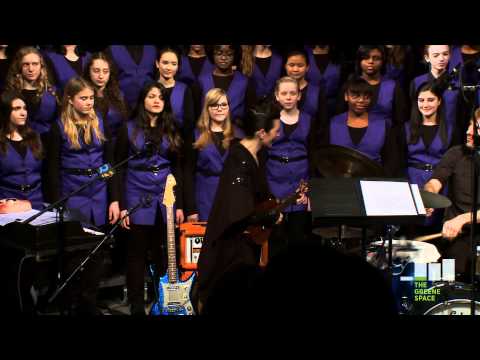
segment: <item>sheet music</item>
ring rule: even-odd
[[[422,200],[419,188],[417,184],[410,184],[414,198],[415,203],[416,203],[418,214],[425,215],[426,215],[426,212],[425,207]]]
[[[3,226],[11,222],[19,221],[23,221],[36,214],[41,211],[33,209],[25,212],[12,213],[6,214],[0,214],[0,226]],[[29,224],[33,225],[44,225],[56,222],[56,212],[45,212]]]
[[[367,181],[361,180],[360,182],[366,213],[367,216],[401,216],[418,215],[408,182],[382,181]]]

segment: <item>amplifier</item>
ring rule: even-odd
[[[180,267],[184,270],[197,270],[197,264],[205,234],[206,226],[207,222],[191,222],[187,223],[180,224]]]

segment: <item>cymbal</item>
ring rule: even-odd
[[[446,197],[442,195],[430,192],[424,190],[420,190],[420,194],[425,207],[426,208],[446,208],[452,205],[451,200]]]
[[[384,170],[382,166],[362,153],[346,147],[336,145],[320,146],[313,154],[313,159],[316,170],[317,173],[321,176],[329,178],[334,177],[381,177],[385,176]]]

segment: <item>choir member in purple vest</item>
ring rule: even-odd
[[[442,98],[445,111],[445,120],[452,126],[460,126],[461,129],[463,125],[460,119],[460,92],[456,89],[449,89],[450,80],[447,70],[451,54],[449,45],[425,45],[424,50],[424,58],[429,67],[430,71],[413,79],[410,86],[410,94],[412,106],[414,109],[417,105],[416,98],[418,93],[418,89],[425,83],[435,81],[439,87],[443,88],[443,94]]]
[[[182,168],[181,164],[182,144],[180,133],[168,103],[165,88],[160,84],[155,82],[146,85],[141,91],[131,120],[122,127],[118,136],[115,153],[116,163],[134,154],[139,155],[128,162],[122,182],[121,201],[122,216],[127,215],[127,210],[140,203],[145,196],[150,196],[152,200],[148,207],[143,207],[123,220],[122,226],[129,230],[129,238],[127,242],[127,281],[128,297],[133,315],[145,315],[144,290],[144,279],[147,250],[151,250],[153,262],[159,274],[166,270],[167,262],[165,250],[167,239],[166,223],[167,225],[166,208],[162,205],[167,176],[172,173],[176,180],[175,195],[175,220],[178,225],[184,221],[182,196],[183,192]]]
[[[397,176],[402,172],[399,168],[398,149],[393,145],[398,142],[394,141],[397,127],[392,128],[389,124],[388,120],[382,113],[374,113],[369,111],[371,105],[372,93],[372,88],[364,78],[352,77],[346,84],[344,97],[345,101],[348,105],[348,111],[344,113],[337,115],[330,120],[329,129],[323,133],[320,144],[325,145],[332,144],[347,147],[362,153],[371,159],[383,165],[387,176]]]
[[[372,88],[371,108],[369,112],[379,114],[389,120],[389,126],[403,123],[408,116],[409,111],[405,96],[401,87],[395,80],[384,79],[384,75],[386,66],[386,54],[384,46],[380,45],[361,45],[357,51],[357,55],[354,76],[364,78]],[[347,109],[347,105],[345,102],[345,83],[339,93],[337,99],[337,114],[344,113]]]
[[[320,86],[324,92],[327,100],[327,106],[328,108],[327,119],[334,115],[337,94],[339,90],[342,73],[342,69],[340,64],[332,54],[331,45],[306,45],[305,49],[308,55],[309,61],[309,69],[306,74],[305,79],[311,84]]]
[[[201,74],[198,79],[198,87],[193,85],[194,100],[196,104],[196,113],[199,114],[206,94],[211,88],[220,88],[227,92],[230,103],[230,112],[233,121],[237,126],[242,127],[241,120],[245,112],[245,108],[254,106],[256,102],[255,89],[252,81],[249,79],[238,70],[234,70],[234,66],[238,63],[237,57],[240,58],[240,51],[235,45],[215,45],[207,50],[207,54],[213,61],[215,67],[213,71]]]
[[[309,58],[305,50],[294,50],[289,52],[286,57],[285,68],[287,76],[294,78],[299,83],[300,95],[300,99],[298,105],[298,109],[308,114],[315,119],[315,122],[321,126],[325,126],[328,120],[326,95],[324,91],[320,86],[312,84],[306,80],[306,75],[309,70],[310,66]]]
[[[445,115],[441,89],[434,82],[429,82],[422,85],[417,91],[417,101],[416,106],[413,110],[411,120],[404,125],[403,131],[399,137],[400,142],[399,151],[403,151],[405,155],[405,167],[407,171],[407,175],[410,183],[418,184],[420,190],[429,181],[433,170],[440,161],[445,153],[452,145],[458,141],[455,126],[447,121]],[[425,223],[426,226],[441,226],[441,219],[443,215],[443,211],[436,211],[436,216],[428,218]],[[431,233],[441,229],[435,229],[429,228],[426,232]],[[445,196],[447,192],[446,188],[442,192]]]
[[[201,74],[205,73],[209,73],[214,70],[214,66],[207,56],[204,45],[189,45],[187,49],[187,53],[182,55],[181,57],[179,69],[177,79],[178,80],[190,86],[191,85],[198,82],[198,78]]]
[[[282,65],[282,60],[281,56],[272,50],[270,45],[242,45],[242,49],[241,70],[244,75],[252,79],[255,89],[257,102],[260,102],[270,96],[273,92],[276,80],[281,77]]]
[[[175,79],[180,63],[180,59],[177,51],[171,48],[164,48],[159,51],[157,60],[156,61],[156,66],[158,70],[158,82],[162,84],[166,90],[167,97],[169,100],[171,109],[180,129],[182,130],[183,137],[194,129],[194,108],[192,92],[189,86],[182,82]]]
[[[104,125],[104,121],[94,109],[94,91],[91,85],[82,78],[76,77],[69,80],[65,87],[60,118],[52,126],[49,139],[50,143],[47,148],[48,156],[49,189],[53,202],[77,189],[96,174],[96,169],[106,163],[113,163],[113,145],[110,139],[109,127]],[[81,215],[82,220],[98,226],[104,226],[109,220],[112,224],[118,219],[120,211],[116,186],[111,182],[97,181],[82,191],[67,200],[66,207],[74,210]]]
[[[227,94],[221,89],[214,88],[207,93],[203,109],[196,128],[189,137],[186,144],[185,177],[185,209],[188,221],[207,221],[210,213],[225,159],[228,155],[229,146],[242,137],[240,133],[231,122],[229,110],[229,104]]]
[[[209,218],[203,243],[198,263],[198,275],[194,283],[191,293],[191,299],[197,314],[206,314],[216,311],[215,307],[220,305],[217,296],[228,290],[223,287],[232,284],[224,280],[230,273],[247,268],[257,272],[260,255],[260,247],[252,239],[245,235],[245,230],[248,225],[265,226],[269,227],[281,221],[282,215],[275,212],[264,215],[255,215],[256,205],[271,197],[265,174],[265,150],[271,146],[273,140],[278,136],[280,125],[278,110],[266,103],[253,109],[249,109],[244,119],[245,131],[245,138],[230,146],[229,153],[224,163],[217,190]],[[241,280],[240,285],[233,290],[232,296],[229,300],[233,303],[234,312],[242,311],[242,301],[250,300],[244,290],[248,291],[249,287]]]
[[[271,192],[278,199],[283,199],[294,193],[302,180],[308,181],[311,172],[310,167],[310,155],[314,145],[316,130],[315,118],[306,112],[298,109],[298,104],[302,96],[296,79],[289,77],[282,77],[277,82],[275,88],[275,97],[282,109],[280,113],[280,134],[273,142],[271,147],[268,151],[267,172],[267,178]],[[290,206],[284,210],[285,220],[282,225],[282,230],[287,236],[287,241],[291,243],[305,240],[311,229],[311,213],[308,197],[302,196],[301,202]],[[270,244],[275,247],[273,240]]]
[[[81,76],[84,70],[90,54],[87,53],[81,50],[78,45],[61,45],[57,51],[45,51],[45,60],[52,70],[51,74],[52,76],[51,82],[56,85],[58,89],[62,90],[70,79],[77,76]]]
[[[42,177],[43,151],[40,137],[33,130],[29,128],[27,120],[27,109],[26,104],[21,95],[10,92],[4,92],[1,97],[0,104],[0,199],[13,198],[31,201],[33,209],[41,209],[43,206],[43,198]]]
[[[127,102],[132,109],[135,105],[139,94],[144,85],[149,82],[154,81],[154,72],[156,56],[156,48],[152,45],[110,45],[106,53],[113,59],[117,69],[118,76],[120,87],[124,95]]]
[[[29,113],[29,123],[31,128],[41,135],[48,132],[57,117],[57,113],[58,99],[55,88],[51,83],[44,59],[40,52],[35,47],[25,47],[18,50],[13,60],[8,72],[7,77],[6,89],[21,92],[26,102]]]
[[[384,79],[390,79],[398,82],[404,91],[408,94],[408,87],[410,82],[413,77],[414,59],[410,46],[398,45],[385,45],[386,53],[386,65]]]
[[[114,67],[110,58],[104,52],[98,52],[91,55],[85,68],[84,77],[92,83],[95,91],[95,110],[100,113],[106,124],[110,129],[112,139],[111,142],[115,144],[118,131],[128,119],[128,106],[125,101],[120,89]]]

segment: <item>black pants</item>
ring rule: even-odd
[[[441,254],[443,259],[455,259],[455,269],[456,277],[457,281],[471,283],[471,256],[470,235],[465,235],[451,241],[449,240],[443,239],[435,244],[438,248]]]
[[[270,248],[269,257],[271,258],[282,251],[285,250],[288,244],[293,244],[299,242],[303,242],[310,239],[312,227],[312,213],[305,211],[297,211],[295,212],[284,213],[284,218],[282,223],[273,228],[269,243]]]
[[[164,274],[166,270],[167,265],[166,242],[166,227],[160,217],[155,226],[149,225],[138,225],[132,224],[127,244],[127,286],[129,302],[132,308],[132,313],[141,314],[145,306],[144,295],[144,289],[145,269],[147,261],[147,255],[150,254],[152,262],[155,266],[157,274]]]

